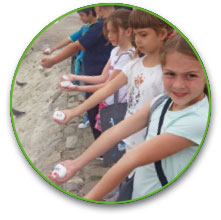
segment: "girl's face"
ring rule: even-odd
[[[116,27],[113,26],[112,22],[108,22],[107,25],[108,39],[113,46],[121,46],[124,42],[125,38],[127,35],[127,34],[126,30],[120,27],[118,27],[118,31],[117,32]]]
[[[163,80],[165,89],[170,97],[171,97],[174,103],[171,110],[180,110],[185,108],[203,99],[204,95],[204,90],[206,83],[205,77],[201,66],[199,61],[194,58],[175,51],[170,53],[166,55],[166,60],[165,64],[163,68]]]
[[[158,34],[154,29],[150,28],[137,28],[139,29],[134,29],[135,38],[135,42],[138,49],[141,53],[148,54],[155,52],[157,49],[157,51],[162,47],[163,43],[164,40],[167,34],[167,31],[164,29]]]

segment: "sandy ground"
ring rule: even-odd
[[[72,120],[72,122],[65,126],[56,124],[51,118],[53,113],[56,108],[63,109],[72,108],[80,104],[83,100],[82,94],[76,92],[66,93],[61,91],[57,86],[60,74],[66,74],[70,72],[70,58],[49,69],[41,68],[40,61],[45,55],[42,54],[42,50],[47,47],[55,44],[80,28],[82,24],[77,13],[73,13],[61,19],[46,30],[34,41],[29,50],[25,55],[20,65],[14,82],[28,83],[22,87],[14,83],[13,89],[12,106],[18,110],[26,113],[22,116],[13,118],[16,134],[21,147],[24,151],[24,153],[35,169],[40,172],[43,176],[47,177],[48,172],[59,162],[66,159],[74,158],[82,153],[93,141],[90,128],[83,129],[79,129],[78,125],[84,117],[80,116]],[[91,188],[102,176],[108,168],[103,167],[102,162],[98,161],[94,161],[80,171],[68,182],[61,186],[62,189],[67,190],[75,195],[82,196],[86,194]]]

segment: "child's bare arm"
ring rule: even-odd
[[[79,75],[75,75],[71,74],[68,75],[70,81],[72,81],[76,80],[84,82],[90,84],[97,84],[104,83],[107,79],[108,73],[110,66],[110,61],[109,59],[105,66],[103,70],[101,75],[94,76],[90,76],[82,75],[84,76]]]
[[[146,165],[162,159],[167,157],[180,151],[190,146],[194,145],[194,143],[188,139],[171,134],[167,133],[164,133],[149,140],[143,143],[129,151],[107,172],[101,180],[85,197],[86,198],[92,200],[101,200],[107,193],[111,191],[122,182],[122,181],[131,171],[140,166]]]
[[[51,58],[43,58],[41,61],[41,65],[44,67],[49,68],[53,66],[53,65],[58,63],[73,55],[75,53],[80,50],[84,50],[84,47],[79,43],[81,42],[77,41],[73,43],[71,43],[65,47],[62,51],[55,56]]]
[[[93,93],[105,86],[105,83],[103,83],[96,85],[82,86],[78,86],[76,90],[74,91],[76,91],[84,92]]]
[[[120,123],[104,132],[84,153],[74,160],[70,161],[65,161],[61,163],[66,167],[68,172],[66,177],[62,179],[57,178],[53,178],[50,174],[49,177],[53,182],[54,182],[58,184],[68,180],[69,179],[80,169],[90,162],[92,161],[99,156],[102,155],[111,148],[117,143],[121,140],[140,130],[146,126],[147,120],[147,116],[149,113],[149,104],[148,104],[138,112],[130,117],[124,120]]]
[[[114,93],[120,88],[124,85],[127,84],[127,78],[124,73],[121,72],[118,76],[105,85],[105,86],[94,93],[91,97],[86,100],[81,104],[75,108],[71,110],[65,110],[64,112],[66,116],[65,120],[62,121],[54,119],[57,123],[61,124],[65,124],[75,117],[83,113],[92,108],[98,104],[102,101],[106,99],[106,98]]]
[[[93,93],[102,88],[109,82],[115,78],[121,71],[119,70],[114,70],[111,75],[106,82],[97,84],[97,85],[80,86],[75,85],[71,86],[67,87],[69,88],[63,88],[59,83],[59,88],[63,90],[64,91],[68,92],[73,91],[86,92]],[[71,77],[77,80],[81,79],[79,78],[82,77],[86,77],[88,76],[80,76],[71,74],[69,75],[73,75]],[[71,81],[73,81],[72,79]],[[84,81],[83,79],[82,81]]]
[[[63,39],[63,40],[59,42],[55,45],[50,48],[50,53],[47,53],[46,51],[46,54],[44,50],[43,53],[47,55],[48,55],[61,48],[67,45],[72,42],[70,38],[67,38]]]
[[[53,52],[61,48],[62,48],[72,42],[73,41],[69,38],[67,38],[63,40],[57,44],[55,46],[51,47],[51,51]]]
[[[112,80],[116,77],[121,73],[121,70],[119,70],[115,69],[115,71],[114,69],[107,81],[108,82]]]

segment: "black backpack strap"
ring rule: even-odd
[[[172,102],[171,98],[169,98],[166,102],[162,110],[161,115],[159,120],[158,129],[157,135],[159,135],[161,131],[161,129],[164,119],[166,112],[167,111],[169,107],[171,102]]]
[[[147,137],[150,122],[151,120],[151,116],[155,109],[167,99],[167,100],[162,110],[161,115],[159,121],[157,135],[159,135],[161,131],[161,128],[163,123],[164,117],[166,112],[169,107],[169,106],[172,101],[170,97],[166,94],[165,94],[160,97],[160,98],[155,101],[151,107],[147,124],[147,128],[146,135]],[[161,160],[159,160],[154,163],[158,178],[161,183],[162,186],[166,185],[168,182],[168,181],[163,171],[162,166]]]
[[[155,101],[151,107],[148,120],[147,129],[147,133],[148,131],[148,129],[150,120],[152,113],[159,105],[163,103],[163,101],[167,99],[166,103],[163,108],[160,119],[159,124],[158,131],[157,135],[158,134],[160,133],[163,122],[164,117],[167,110],[172,100],[171,100],[167,94],[165,94]],[[120,192],[118,197],[117,201],[122,201],[131,200],[132,196],[133,187],[134,177],[136,174],[135,172],[134,175],[128,180],[128,179],[121,184]],[[163,186],[167,184],[168,182],[165,176],[161,165],[161,161],[157,161],[156,163],[155,161],[155,168],[159,179],[162,185]]]
[[[152,114],[159,105],[163,103],[164,100],[169,99],[169,96],[166,94],[164,94],[158,98],[153,104],[150,109],[149,115],[147,123],[147,128],[145,137],[146,136],[147,136],[149,128],[149,126],[151,119]]]
[[[117,104],[118,102],[119,90],[117,90],[114,94],[114,104]]]
[[[162,186],[166,185],[168,182],[168,181],[164,173],[162,166],[161,160],[154,162],[155,166],[155,167],[157,174],[157,175],[160,181]],[[172,102],[171,98],[169,98],[166,102],[162,110],[162,111],[159,121],[158,130],[157,135],[159,135],[161,131],[161,129],[164,119],[166,112],[169,107],[171,102]]]

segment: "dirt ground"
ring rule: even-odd
[[[59,79],[59,75],[70,73],[70,58],[49,69],[42,68],[39,63],[43,57],[42,50],[47,47],[55,44],[79,29],[82,24],[77,13],[73,13],[63,18],[55,23],[43,32],[32,44],[29,50],[25,55],[21,63],[17,72],[13,87],[12,105],[14,109],[25,112],[22,116],[13,118],[15,129],[19,144],[23,150],[26,157],[35,169],[42,175],[47,177],[49,171],[58,163],[63,160],[75,158],[83,152],[93,141],[92,134],[90,128],[83,129],[79,129],[78,125],[84,117],[75,118],[66,126],[56,124],[51,118],[53,113],[56,108],[61,109],[70,109],[80,104],[84,99],[80,93],[76,92],[66,93],[60,90],[57,86]],[[75,176],[69,181],[59,187],[75,195],[82,197],[94,186],[107,170],[108,168],[103,166],[101,161],[94,161],[81,170],[77,172]],[[23,86],[19,86],[16,82],[28,83]]]

